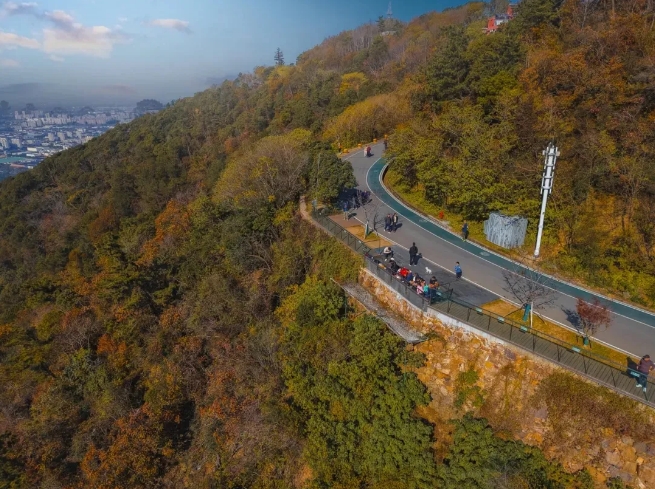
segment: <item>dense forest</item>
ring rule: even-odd
[[[352,310],[333,280],[353,280],[361,263],[350,251],[300,218],[297,203],[302,193],[326,201],[354,183],[351,167],[339,159],[333,149],[392,132],[393,167],[409,187],[424,186],[428,198],[470,218],[482,218],[489,209],[529,211],[528,187],[538,181],[540,164],[534,159],[545,138],[556,137],[570,157],[563,158],[558,183],[570,187],[570,200],[557,203],[563,216],[576,212],[567,256],[590,272],[596,260],[612,260],[637,274],[646,273],[650,255],[644,254],[641,270],[630,268],[639,238],[653,228],[638,225],[648,203],[650,134],[647,66],[652,18],[645,2],[564,2],[524,0],[516,20],[491,37],[480,33],[489,7],[478,3],[389,26],[382,22],[339,34],[300,56],[294,65],[263,67],[113,130],[84,145],[47,159],[33,170],[0,183],[0,488],[248,488],[429,488],[593,488],[587,472],[568,474],[536,449],[497,435],[485,421],[464,413],[452,423],[446,451],[435,451],[435,428],[415,414],[430,398],[414,371],[425,359],[409,350],[376,319]],[[591,240],[592,199],[612,196],[624,205],[622,241]]]

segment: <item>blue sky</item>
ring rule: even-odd
[[[272,65],[275,48],[280,46],[288,63],[295,61],[297,55],[319,43],[326,37],[357,26],[387,12],[388,0],[336,0],[319,2],[311,0],[45,0],[38,2],[0,1],[0,96],[16,106],[30,100],[36,103],[83,103],[133,102],[142,98],[156,98],[164,101],[190,95],[207,87],[214,81],[252,70],[256,65]],[[406,21],[427,11],[438,10],[465,3],[461,0],[405,0],[392,3],[394,17]]]

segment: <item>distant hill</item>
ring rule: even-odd
[[[154,113],[164,108],[163,104],[156,100],[152,99],[144,99],[136,104],[135,113],[138,115],[142,115],[146,113]]]

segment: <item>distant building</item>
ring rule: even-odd
[[[496,32],[500,25],[507,23],[513,19],[517,8],[517,4],[510,4],[507,9],[507,12],[503,14],[496,14],[493,16],[488,18],[487,26],[484,31],[489,34],[490,33]]]

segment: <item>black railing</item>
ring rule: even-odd
[[[312,211],[312,216],[323,228],[346,244],[357,253],[363,255],[369,254],[371,250],[364,242],[353,235],[329,217],[335,213],[335,211],[324,208],[320,208],[320,209]]]
[[[655,407],[655,383],[648,381],[646,392],[636,386],[639,375],[635,369],[635,362],[625,366],[522,324],[467,303],[459,298],[453,297],[452,288],[443,284],[427,296],[418,293],[416,289],[398,278],[374,256],[370,255],[372,250],[329,217],[328,213],[321,215],[320,210],[312,213],[315,220],[331,234],[340,239],[355,251],[364,256],[367,269],[416,307],[427,312],[429,308],[464,322],[478,329],[573,371],[625,395]]]

